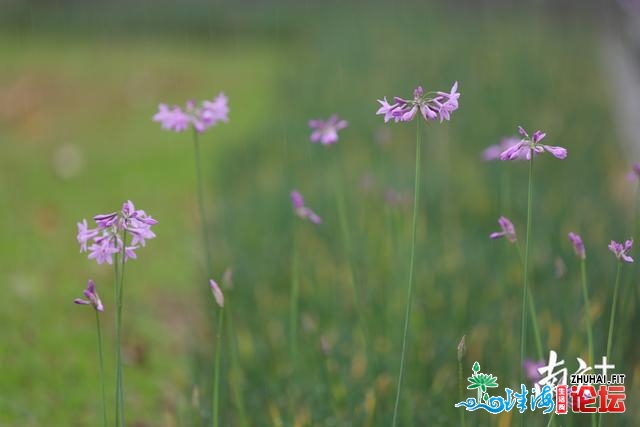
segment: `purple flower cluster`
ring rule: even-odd
[[[87,288],[82,292],[87,300],[80,298],[76,298],[74,301],[75,304],[84,305],[92,305],[97,312],[103,312],[104,308],[102,303],[95,289],[94,281],[90,279],[88,282]]]
[[[310,138],[312,143],[319,142],[323,145],[330,145],[336,143],[338,140],[338,131],[347,127],[348,123],[346,120],[340,120],[337,115],[334,114],[326,121],[314,119],[308,122],[309,126],[312,130]]]
[[[166,104],[160,104],[157,112],[153,117],[153,121],[161,123],[163,129],[179,132],[187,130],[191,124],[198,133],[201,133],[220,122],[228,122],[228,112],[229,114],[228,99],[223,93],[220,93],[213,101],[203,100],[199,106],[193,101],[187,101],[185,108],[176,106],[170,107]]]
[[[636,181],[640,179],[640,163],[634,163],[632,166],[632,170],[628,173],[627,178],[630,181]]]
[[[521,127],[519,125],[518,129],[522,139],[516,144],[503,151],[500,155],[500,160],[515,160],[524,158],[527,160],[531,160],[531,153],[540,154],[546,151],[559,159],[565,159],[567,155],[567,150],[563,147],[544,145],[539,142],[547,135],[538,129],[531,138],[526,131]]]
[[[418,110],[426,121],[439,119],[441,122],[445,120],[450,120],[451,113],[458,109],[458,99],[461,95],[457,91],[459,83],[455,82],[452,87],[450,93],[440,92],[430,92],[425,94],[422,87],[418,86],[414,91],[414,96],[412,100],[409,100],[398,97],[393,97],[394,103],[390,105],[386,98],[377,101],[382,105],[375,114],[384,115],[385,123],[392,119],[396,122],[407,122],[413,120]]]
[[[617,259],[630,263],[634,262],[633,258],[628,255],[631,249],[633,244],[633,240],[626,240],[624,244],[616,242],[612,240],[608,247],[610,251],[614,253]]]
[[[297,216],[303,219],[307,219],[315,224],[319,224],[323,221],[318,215],[309,208],[305,206],[303,197],[301,195],[296,189],[291,192],[291,198],[294,210]]]
[[[503,216],[501,216],[498,221],[501,228],[500,232],[491,233],[489,237],[492,239],[497,239],[502,237],[506,237],[511,243],[515,243],[517,240],[517,238],[514,226],[510,220]]]
[[[98,215],[93,218],[98,227],[89,229],[86,219],[77,224],[78,230],[77,239],[80,246],[80,252],[89,251],[88,259],[94,259],[100,264],[106,263],[113,264],[113,254],[124,252],[125,260],[138,258],[135,251],[141,246],[145,246],[146,240],[154,238],[155,234],[151,230],[151,226],[157,224],[156,220],[149,216],[142,210],[136,210],[132,202],[128,201],[124,203],[121,211]],[[129,246],[125,246],[125,234],[130,234],[132,238]]]

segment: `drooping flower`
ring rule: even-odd
[[[544,152],[548,152],[558,159],[565,159],[567,155],[567,151],[564,147],[545,145],[540,143],[545,137],[547,135],[538,129],[531,138],[526,131],[521,127],[519,125],[518,130],[522,137],[522,139],[516,144],[503,151],[500,155],[501,161],[521,159],[523,157],[527,160],[531,160],[531,153],[540,154]]]
[[[491,233],[489,237],[492,239],[497,239],[502,237],[506,237],[511,243],[516,243],[517,239],[515,228],[510,220],[503,216],[501,216],[498,221],[502,231],[498,232]]]
[[[500,159],[500,154],[519,143],[520,139],[513,137],[506,137],[501,140],[500,143],[492,145],[488,147],[482,152],[481,156],[484,161],[492,161]],[[517,159],[525,160],[525,156],[522,152],[522,156]]]
[[[80,298],[76,298],[74,301],[75,304],[84,305],[92,305],[96,311],[101,312],[105,311],[103,305],[95,289],[94,281],[90,279],[88,282],[87,288],[82,292],[87,300]]]
[[[640,179],[640,163],[634,163],[632,166],[632,170],[628,173],[627,178],[630,181],[636,181]]]
[[[113,255],[124,251],[125,260],[138,258],[135,251],[146,244],[146,240],[155,238],[155,234],[150,228],[158,222],[153,218],[146,214],[144,210],[136,210],[132,202],[127,200],[119,212],[97,215],[93,217],[97,227],[89,230],[86,219],[77,224],[78,230],[77,239],[80,245],[80,252],[89,252],[88,259],[95,259],[98,264],[113,264]],[[123,239],[125,233],[131,236],[131,244],[125,247]],[[91,245],[87,246],[90,241]]]
[[[190,124],[199,134],[220,122],[228,122],[228,116],[229,110],[228,103],[228,99],[224,93],[220,93],[213,101],[205,100],[198,105],[193,101],[188,101],[184,108],[176,106],[170,107],[166,104],[160,104],[157,112],[153,117],[153,121],[160,123],[163,129],[179,132],[187,130]]]
[[[409,100],[398,97],[393,98],[394,103],[390,104],[385,97],[378,101],[381,105],[375,114],[384,116],[385,123],[392,119],[396,122],[405,122],[413,120],[418,110],[426,121],[439,119],[441,122],[445,120],[450,120],[451,113],[458,109],[458,100],[460,96],[458,89],[458,84],[456,81],[449,92],[429,92],[425,94],[422,87],[418,86],[414,91],[413,99]]]
[[[570,232],[568,235],[568,237],[573,246],[575,252],[578,257],[579,258],[583,260],[586,259],[586,254],[584,245],[580,235]]]
[[[315,224],[319,224],[323,221],[318,215],[309,208],[305,206],[303,197],[301,195],[296,189],[291,192],[291,198],[294,210],[297,216],[303,219],[307,219]]]
[[[323,145],[330,145],[338,141],[338,131],[347,127],[348,123],[346,120],[340,120],[336,114],[335,114],[325,121],[316,119],[308,121],[309,127],[313,130],[310,137],[311,143],[319,142]]]
[[[633,241],[631,238],[630,240],[626,240],[624,244],[616,242],[612,240],[608,247],[610,251],[614,253],[617,259],[628,263],[632,263],[634,261],[633,258],[628,255],[631,249],[632,249]]]
[[[224,307],[224,296],[220,288],[216,282],[212,279],[209,280],[210,284],[212,293],[218,306],[222,308]]]

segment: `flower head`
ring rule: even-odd
[[[458,109],[458,100],[461,94],[457,92],[459,83],[455,82],[449,92],[433,92],[425,93],[420,85],[414,90],[413,99],[409,100],[398,97],[393,97],[394,103],[390,105],[385,96],[382,100],[378,100],[381,106],[375,114],[384,116],[385,123],[392,119],[396,122],[405,122],[413,120],[418,111],[426,121],[439,119],[441,122],[445,120],[450,120],[451,114]]]
[[[502,237],[506,237],[511,243],[516,243],[517,239],[515,228],[510,220],[503,216],[501,216],[498,221],[501,228],[500,232],[491,233],[489,237],[492,239],[497,239]]]
[[[216,282],[212,279],[208,280],[210,281],[211,290],[215,299],[215,300],[219,307],[223,308],[224,306],[224,296],[220,288]]]
[[[123,204],[121,211],[105,214],[96,215],[93,219],[97,226],[94,230],[89,228],[86,219],[77,224],[78,230],[77,239],[80,245],[80,252],[89,252],[88,259],[94,259],[100,264],[106,263],[113,264],[113,254],[124,252],[125,260],[138,258],[135,251],[146,244],[146,240],[152,239],[157,236],[150,228],[158,222],[142,210],[136,210],[132,202],[128,201]],[[131,236],[130,245],[126,246],[123,237],[125,233]]]
[[[323,145],[330,145],[338,141],[338,131],[347,127],[347,121],[338,119],[338,116],[334,114],[326,121],[314,119],[309,121],[309,127],[313,130],[310,137],[311,143],[319,142]]]
[[[567,235],[572,244],[575,252],[578,257],[579,258],[583,260],[586,259],[586,254],[584,245],[580,236],[580,235],[571,232]]]
[[[484,161],[492,161],[500,159],[500,154],[506,150],[516,145],[520,142],[520,139],[513,137],[506,137],[501,140],[500,143],[492,145],[488,147],[482,152],[481,156]],[[525,153],[522,153],[518,159],[525,160]]]
[[[624,244],[616,242],[612,240],[608,247],[610,251],[614,253],[617,259],[624,261],[631,264],[634,260],[628,254],[632,248],[633,242],[632,238],[631,240],[626,240]]]
[[[548,152],[558,159],[565,159],[567,155],[567,151],[564,147],[545,145],[540,143],[547,135],[538,129],[531,138],[522,127],[518,126],[519,132],[522,138],[518,143],[504,150],[499,157],[502,160],[513,160],[525,158],[526,160],[530,160],[533,152],[534,155],[539,154],[544,152]]]
[[[199,133],[203,132],[210,127],[214,126],[219,122],[228,122],[228,116],[229,110],[228,103],[228,99],[224,93],[220,93],[213,101],[203,100],[199,106],[193,101],[188,101],[184,108],[176,106],[170,107],[165,104],[160,104],[157,112],[153,117],[153,121],[160,123],[163,129],[179,132],[187,130],[190,125]]]
[[[80,298],[76,298],[74,301],[75,304],[84,305],[92,305],[96,311],[100,312],[104,312],[104,307],[96,291],[94,282],[90,279],[88,282],[87,288],[82,292],[87,300]]]
[[[291,192],[291,198],[294,210],[296,215],[303,219],[307,219],[315,224],[319,224],[323,221],[318,215],[309,208],[304,205],[304,200],[300,193],[296,189]]]

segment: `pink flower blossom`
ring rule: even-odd
[[[527,160],[531,160],[531,152],[535,155],[540,154],[544,152],[548,152],[558,159],[565,159],[567,155],[567,151],[564,147],[545,145],[539,142],[545,138],[546,134],[538,130],[534,134],[531,138],[523,128],[519,126],[518,128],[522,138],[519,142],[503,151],[500,155],[500,160],[513,160],[525,158]]]
[[[187,130],[191,124],[198,133],[201,133],[220,122],[228,122],[228,116],[229,110],[228,103],[228,99],[224,93],[220,93],[213,101],[203,100],[199,106],[193,101],[187,101],[185,108],[176,106],[170,107],[165,104],[160,104],[157,112],[153,117],[153,121],[160,123],[163,129],[179,132]]]
[[[338,131],[347,127],[348,123],[344,120],[339,120],[337,115],[333,114],[327,121],[319,120],[310,120],[308,124],[312,131],[310,138],[311,142],[319,142],[323,145],[330,145],[338,141]]]
[[[481,156],[483,160],[488,161],[492,161],[500,159],[500,154],[507,150],[516,145],[520,142],[520,139],[513,137],[506,137],[501,140],[499,144],[492,145],[488,147],[483,151]],[[525,153],[521,153],[523,154],[517,159],[522,160],[526,160]]]
[[[78,230],[77,239],[80,246],[80,252],[89,252],[88,259],[95,259],[98,264],[113,264],[113,255],[124,251],[125,261],[129,259],[138,259],[135,251],[146,244],[146,240],[157,237],[150,227],[158,223],[155,219],[146,214],[144,210],[136,210],[132,202],[128,201],[124,203],[121,211],[107,214],[95,215],[94,220],[97,227],[89,230],[86,219],[77,224]],[[129,246],[124,247],[123,237],[125,233],[131,236],[131,241]],[[87,246],[90,241],[91,245]]]
[[[305,206],[303,198],[297,190],[293,190],[291,193],[291,198],[294,210],[297,216],[303,219],[307,219],[315,224],[319,224],[323,221],[318,215],[309,208]]]
[[[75,304],[84,305],[92,305],[97,312],[103,312],[104,308],[102,303],[96,291],[94,282],[90,279],[88,282],[87,288],[83,292],[84,296],[88,299],[76,298],[74,301]]]
[[[491,233],[489,237],[492,239],[496,239],[505,237],[512,243],[516,243],[517,239],[515,228],[510,220],[503,216],[501,216],[498,221],[501,228],[500,232]]]
[[[636,181],[640,179],[640,163],[634,163],[632,166],[632,170],[628,173],[627,178],[630,181]]]
[[[626,240],[624,244],[616,242],[612,240],[608,247],[610,251],[614,253],[617,259],[624,261],[631,264],[634,260],[628,254],[632,248],[633,242],[632,238],[631,240]]]
[[[378,100],[381,106],[375,114],[384,116],[385,123],[392,119],[396,122],[405,122],[413,120],[418,111],[426,121],[439,119],[441,122],[445,120],[450,120],[452,112],[458,109],[458,100],[461,94],[457,92],[459,83],[455,82],[449,92],[430,92],[425,94],[421,86],[417,87],[414,91],[413,99],[409,100],[398,97],[394,97],[394,103],[390,105],[385,96],[382,100]]]

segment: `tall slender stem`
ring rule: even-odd
[[[233,321],[233,312],[231,311],[230,300],[227,296],[225,302],[226,309],[228,312],[227,316],[228,320],[226,323],[229,349],[229,353],[231,357],[232,370],[233,374],[233,387],[234,399],[239,418],[239,425],[242,427],[247,427],[249,424],[246,413],[246,408],[240,382],[240,364],[238,358],[238,354],[237,343],[235,337]]]
[[[299,272],[298,247],[296,235],[296,231],[294,229],[293,238],[293,249],[291,269],[291,283],[290,306],[290,326],[289,330],[290,334],[290,348],[291,360],[294,367],[297,359],[297,336],[299,292]]]
[[[108,423],[107,416],[106,395],[105,388],[104,365],[104,361],[102,339],[101,322],[100,324],[99,312],[95,309],[96,319],[97,335],[98,343],[99,363],[101,390],[102,397],[103,419],[103,423],[104,427],[106,427]]]
[[[213,425],[214,427],[218,427],[219,423],[219,392],[221,356],[222,336],[224,313],[224,308],[220,306],[219,310],[216,335],[216,350],[214,373],[214,383],[212,411]]]
[[[116,406],[119,410],[117,420],[120,424],[120,426],[125,427],[123,370],[122,347],[122,318],[123,296],[124,291],[123,287],[125,267],[125,250],[127,243],[127,234],[124,230],[122,237],[122,249],[120,253],[115,256],[115,266],[117,273],[117,299],[116,322],[117,350],[116,373],[117,377],[116,382]]]
[[[462,360],[458,360],[458,384],[459,398],[462,402],[464,400],[463,385],[463,367]],[[461,427],[466,427],[465,414],[466,410],[461,410],[463,411],[459,411],[460,415]]]
[[[207,222],[207,218],[205,210],[203,182],[198,134],[194,128],[193,135],[195,159],[196,174],[197,188],[198,206],[200,217],[204,253],[206,260],[207,276],[211,277],[213,273],[212,258]]]
[[[398,383],[392,422],[393,427],[397,426],[398,412],[406,360],[407,343],[412,302],[414,271],[415,246],[420,187],[421,146],[420,139],[420,121],[418,118],[416,129],[415,177],[414,182],[414,198],[411,243],[410,260],[407,293],[407,302],[405,311],[403,335],[402,348],[400,367],[398,378]]]
[[[583,295],[585,307],[585,320],[587,332],[588,344],[588,355],[590,363],[594,363],[594,355],[593,338],[592,323],[590,311],[591,308],[589,298],[587,284],[586,261],[585,259],[581,259],[581,276]]]
[[[622,263],[623,262],[619,261],[618,262],[616,273],[616,278],[614,288],[613,300],[612,305],[610,319],[608,334],[606,354],[608,360],[609,358],[610,360],[615,318],[617,304],[618,294]]]
[[[530,287],[527,287],[527,306],[530,313],[530,319],[532,324],[536,346],[537,356],[539,360],[542,360],[544,356],[543,351],[541,335],[540,333],[535,302]],[[524,272],[524,263],[522,253],[520,248],[516,243],[517,250],[519,257],[521,265]]]
[[[533,147],[530,150],[529,170],[528,189],[527,214],[524,261],[523,282],[522,312],[521,321],[520,365],[521,373],[520,377],[521,383],[524,384],[524,361],[526,349],[527,314],[527,298],[529,293],[528,286],[528,265],[531,233],[532,213],[533,176],[533,166],[534,156]],[[522,425],[524,425],[524,414],[520,419]]]

